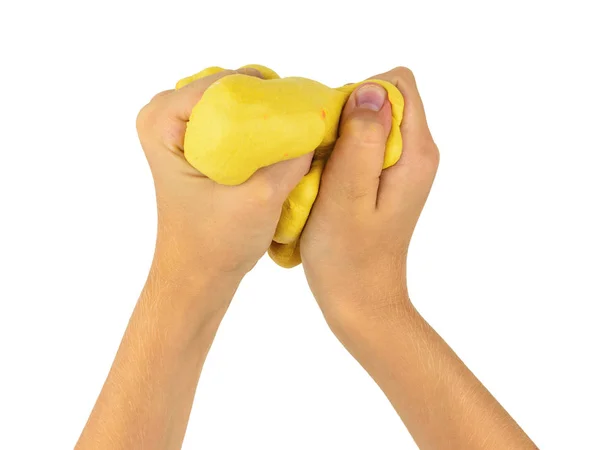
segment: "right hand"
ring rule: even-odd
[[[386,140],[391,126],[391,109],[385,90],[373,84],[355,90],[346,104],[340,123],[340,136],[325,167],[318,196],[301,239],[301,253],[307,280],[327,320],[338,323],[368,315],[379,314],[380,309],[393,310],[410,304],[406,283],[406,261],[410,239],[430,190],[438,167],[439,153],[428,127],[423,106],[412,71],[400,67],[372,78],[390,81],[399,89],[405,100],[405,108],[401,128],[404,146],[399,163],[382,171]],[[358,102],[362,93],[372,106],[362,108]]]

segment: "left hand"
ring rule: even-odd
[[[219,185],[197,171],[184,158],[183,145],[187,122],[192,110],[208,87],[220,78],[237,73],[253,76],[260,76],[257,70],[241,69],[237,71],[225,71],[199,79],[178,90],[165,91],[155,96],[140,112],[137,119],[138,134],[154,178],[158,211],[158,234],[154,265],[160,266],[189,280],[203,273],[213,277],[240,280],[266,251],[272,240],[284,201],[292,190],[309,170],[312,154],[259,169],[250,179],[238,186]]]

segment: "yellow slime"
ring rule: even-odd
[[[309,79],[297,77],[281,78],[272,70],[260,65],[247,65],[261,72],[263,79],[241,74],[229,75],[212,84],[192,110],[184,139],[184,156],[191,165],[215,182],[226,185],[238,185],[250,178],[259,168],[315,151],[310,171],[292,191],[283,205],[281,216],[269,252],[272,259],[281,267],[293,267],[301,262],[299,242],[304,227],[317,194],[324,165],[338,137],[338,126],[342,110],[350,95],[361,83],[351,84],[335,89]],[[398,89],[390,83],[382,80],[367,80],[382,86],[387,90],[392,110],[392,126],[386,145],[383,169],[393,165],[399,160],[402,150],[400,127],[405,102]],[[176,89],[180,88],[198,79],[225,70],[218,67],[212,67],[177,82]]]

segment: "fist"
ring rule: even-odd
[[[404,144],[400,160],[393,166],[382,170],[386,142],[391,126],[391,111],[386,92],[375,84],[366,84],[354,91],[345,107],[340,124],[340,136],[325,167],[320,190],[302,237],[301,252],[305,272],[312,290],[326,317],[335,318],[350,314],[365,314],[397,302],[408,302],[406,283],[406,259],[411,236],[429,193],[438,167],[439,153],[430,133],[414,76],[407,68],[398,68],[373,78],[389,81],[396,86],[404,96],[405,106],[401,128]]]
[[[156,95],[140,112],[137,119],[137,128],[140,141],[151,169],[155,185],[158,214],[158,229],[155,262],[190,277],[203,273],[218,275],[225,274],[241,277],[252,268],[271,243],[285,199],[310,168],[311,154],[259,169],[245,182],[236,186],[226,186],[217,184],[195,169],[184,158],[183,145],[186,128],[192,109],[202,97],[207,88],[218,79],[234,74],[249,76],[261,76],[254,69],[241,69],[237,71],[228,70],[199,79],[178,90],[169,90]]]

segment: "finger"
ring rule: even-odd
[[[200,100],[207,89],[223,77],[236,74],[240,74],[262,78],[261,72],[256,69],[247,67],[236,70],[224,70],[196,80],[179,89],[175,90],[169,100],[167,108],[172,115],[182,121],[186,123],[189,119],[193,108]]]
[[[205,91],[213,84],[225,76],[236,74],[243,74],[260,77],[260,72],[253,68],[243,68],[236,71],[230,70],[223,70],[217,73],[212,73],[207,76],[197,79],[178,89],[166,91],[156,95],[140,112],[137,119],[137,129],[143,144],[151,140],[157,140],[178,155],[182,152],[187,124],[192,110],[202,97]]]
[[[322,195],[330,198],[344,208],[374,208],[376,204],[379,181],[382,169],[387,138],[391,127],[391,109],[386,90],[378,84],[368,82],[356,89],[349,98],[343,111],[340,123],[340,134],[323,173],[321,189]]]
[[[439,159],[439,153],[431,135],[428,125],[422,100],[418,90],[414,75],[408,68],[400,67],[383,74],[378,75],[372,78],[388,81],[396,86],[403,95],[405,103],[401,127],[401,132],[403,140],[403,149],[401,157],[397,164],[384,170],[381,175],[380,181],[378,203],[385,208],[387,204],[398,204],[398,192],[404,185],[418,183],[431,185],[436,172]]]
[[[283,161],[259,169],[245,182],[241,185],[243,189],[247,189],[250,195],[259,201],[272,202],[280,207],[283,202],[294,188],[308,172],[310,170],[313,153],[310,153],[297,158]]]
[[[403,140],[408,147],[413,147],[410,141],[416,142],[420,141],[423,137],[427,137],[431,138],[425,114],[423,103],[417,87],[416,80],[411,70],[405,67],[398,67],[390,71],[370,78],[374,79],[385,80],[395,85],[402,94],[404,98],[404,109],[401,128],[406,136]],[[409,157],[411,148],[404,152]]]

